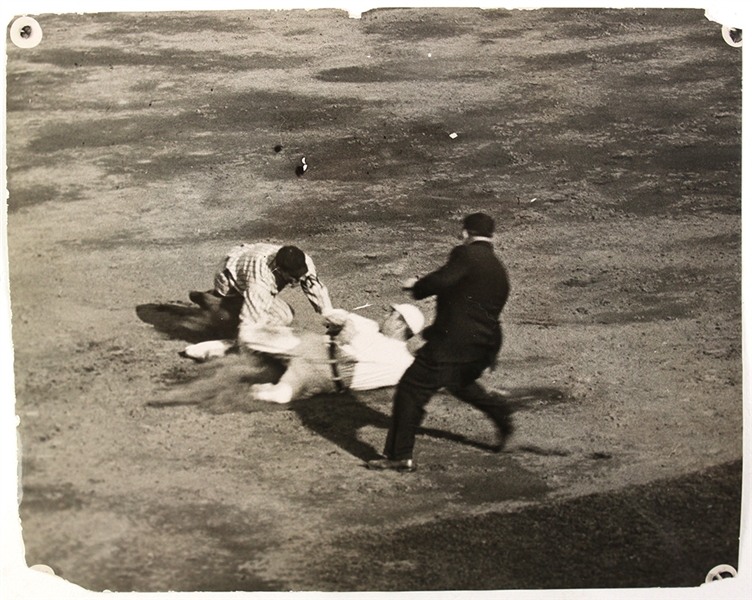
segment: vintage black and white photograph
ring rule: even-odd
[[[17,420],[18,505],[25,566],[93,592],[407,592],[724,587],[740,572],[743,434],[742,290],[742,29],[699,8],[502,8],[459,6],[214,10],[16,13],[6,25],[7,250],[13,398],[2,399]]]

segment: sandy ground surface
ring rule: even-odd
[[[30,51],[9,46],[7,115],[9,199],[8,233],[15,379],[23,490],[20,510],[28,564],[47,564],[61,577],[91,590],[399,590],[697,586],[717,563],[737,565],[742,451],[741,259],[741,52],[723,43],[719,27],[695,10],[550,10],[527,12],[422,9],[372,11],[355,21],[339,11],[40,16],[45,41]],[[200,366],[178,356],[188,340],[174,325],[190,289],[207,289],[223,252],[240,241],[294,242],[311,254],[336,304],[380,321],[393,301],[407,301],[398,282],[439,267],[455,242],[463,214],[485,210],[499,221],[498,247],[514,287],[502,320],[506,339],[497,369],[482,378],[489,387],[508,390],[516,409],[516,434],[500,456],[486,451],[494,433],[489,421],[446,394],[434,398],[417,444],[415,474],[377,473],[362,466],[381,450],[389,420],[392,390],[315,398],[280,409],[248,402],[229,368],[233,361]],[[285,291],[303,329],[322,327],[300,292]],[[177,392],[193,404],[154,407]],[[303,156],[311,168],[296,177]],[[419,304],[431,316],[433,302]]]

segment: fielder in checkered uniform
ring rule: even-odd
[[[211,296],[218,298],[242,298],[239,315],[240,327],[268,325],[275,326],[287,326],[291,324],[294,314],[291,306],[277,296],[286,286],[298,283],[316,312],[320,314],[330,311],[332,306],[327,288],[318,279],[313,261],[307,254],[293,246],[283,246],[265,243],[238,245],[229,251],[215,277],[214,290],[206,294],[192,293],[191,298],[200,305],[212,305]]]

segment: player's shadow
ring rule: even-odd
[[[166,335],[171,338],[185,341],[192,344],[210,340],[219,339],[234,338],[237,332],[237,319],[230,318],[223,315],[217,316],[217,312],[211,312],[199,306],[177,302],[172,303],[153,303],[138,305],[135,310],[138,318],[144,322],[152,325],[157,331]]]
[[[367,461],[381,456],[371,445],[358,439],[358,431],[365,426],[373,426],[383,429],[388,429],[390,417],[358,401],[350,392],[339,394],[323,394],[291,403],[290,409],[298,414],[304,426],[361,460]]]
[[[507,389],[505,395],[508,404],[513,411],[518,411],[533,410],[540,407],[564,403],[572,402],[574,399],[567,391],[553,387],[524,387]]]
[[[289,408],[298,414],[303,425],[364,462],[382,456],[374,447],[358,438],[358,431],[365,426],[372,426],[387,431],[390,425],[392,415],[383,413],[368,406],[349,393],[320,395],[307,399],[293,402]],[[514,411],[527,410],[546,405],[568,401],[572,399],[564,392],[556,388],[545,387],[535,388],[508,389],[506,396],[508,404]],[[420,427],[417,431],[418,435],[441,439],[488,451],[495,449],[492,445],[474,440],[463,435],[435,428]]]

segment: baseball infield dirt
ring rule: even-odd
[[[23,488],[20,508],[27,563],[47,565],[63,578],[91,590],[422,590],[698,586],[716,564],[738,565],[742,440],[741,281],[741,51],[724,43],[719,27],[696,10],[571,10],[383,9],[354,18],[334,10],[123,14],[39,15],[45,38],[35,49],[8,47],[7,86],[8,234],[15,382]],[[389,420],[392,390],[316,397],[284,407],[253,404],[243,394],[249,382],[232,377],[235,358],[199,366],[178,355],[191,337],[178,327],[191,289],[206,290],[225,251],[240,241],[293,242],[311,255],[336,305],[381,321],[391,303],[409,301],[398,283],[441,266],[454,243],[464,214],[484,210],[498,219],[497,248],[510,273],[512,296],[502,316],[505,338],[498,367],[481,380],[490,387],[507,390],[516,409],[516,432],[503,454],[489,453],[494,431],[480,413],[442,393],[432,401],[416,446],[416,474],[371,472],[363,464],[381,450]],[[321,324],[299,291],[284,291],[302,327],[321,331]],[[178,394],[187,404],[159,405]],[[430,318],[433,301],[418,303]]]

